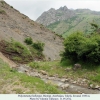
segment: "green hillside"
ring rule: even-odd
[[[87,34],[89,34],[91,31],[91,27],[90,23],[95,23],[99,25],[100,27],[100,13],[99,12],[95,12],[87,9],[80,10],[79,8],[79,10],[75,10],[76,15],[73,17],[63,21],[59,21],[51,24],[46,27],[49,28],[51,30],[52,30],[58,34],[63,36],[64,37],[76,31],[82,31]]]

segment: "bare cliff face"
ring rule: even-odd
[[[0,2],[0,40],[9,40],[7,41],[11,40],[11,38],[24,44],[24,40],[26,37],[30,37],[34,40],[32,41],[39,41],[45,43],[44,52],[43,52],[46,58],[47,59],[56,60],[60,59],[59,53],[63,50],[62,39],[49,30],[47,29],[43,26],[30,19],[26,16],[22,14],[11,6],[6,3],[7,2],[1,1]]]
[[[60,7],[60,8],[56,10],[53,8],[52,8],[49,10],[45,12],[36,20],[37,22],[42,24],[46,26],[48,26],[48,25],[58,21],[64,20],[68,20],[67,19],[72,17],[76,15],[75,14],[72,10],[69,10],[65,5],[64,7]]]

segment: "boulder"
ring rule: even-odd
[[[40,73],[44,75],[47,75],[47,72],[43,71],[45,70],[40,70]]]
[[[80,64],[74,64],[73,69],[74,71],[78,70],[82,68]]]
[[[69,84],[64,84],[60,86],[63,90],[64,90],[68,88],[69,88]]]
[[[68,72],[72,70],[70,67],[68,68],[67,68],[64,70]]]

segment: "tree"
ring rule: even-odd
[[[61,56],[62,56],[63,61],[64,60],[68,59],[75,62],[75,63],[79,61],[86,62],[95,63],[99,63],[100,65],[100,35],[98,34],[94,34],[90,36],[90,38],[84,36],[83,33],[77,32],[75,33],[74,33],[69,36],[65,39],[64,44],[65,48],[64,51]]]

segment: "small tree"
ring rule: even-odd
[[[44,47],[44,43],[38,42],[36,43],[34,43],[32,44],[33,48],[37,49],[38,51],[42,52]]]
[[[27,37],[24,42],[28,45],[31,45],[33,42],[31,37]]]
[[[77,32],[77,33],[72,34],[66,38],[66,40],[64,42],[65,50],[62,54],[62,58],[63,60],[66,59],[64,60],[68,59],[75,62],[82,61],[93,63],[99,63],[100,65],[100,35],[98,34],[94,34],[90,36],[92,37],[88,38],[86,37],[81,33]]]
[[[93,30],[92,29],[92,34],[96,32],[97,32],[98,28],[98,25],[95,23],[90,23],[91,27]]]

